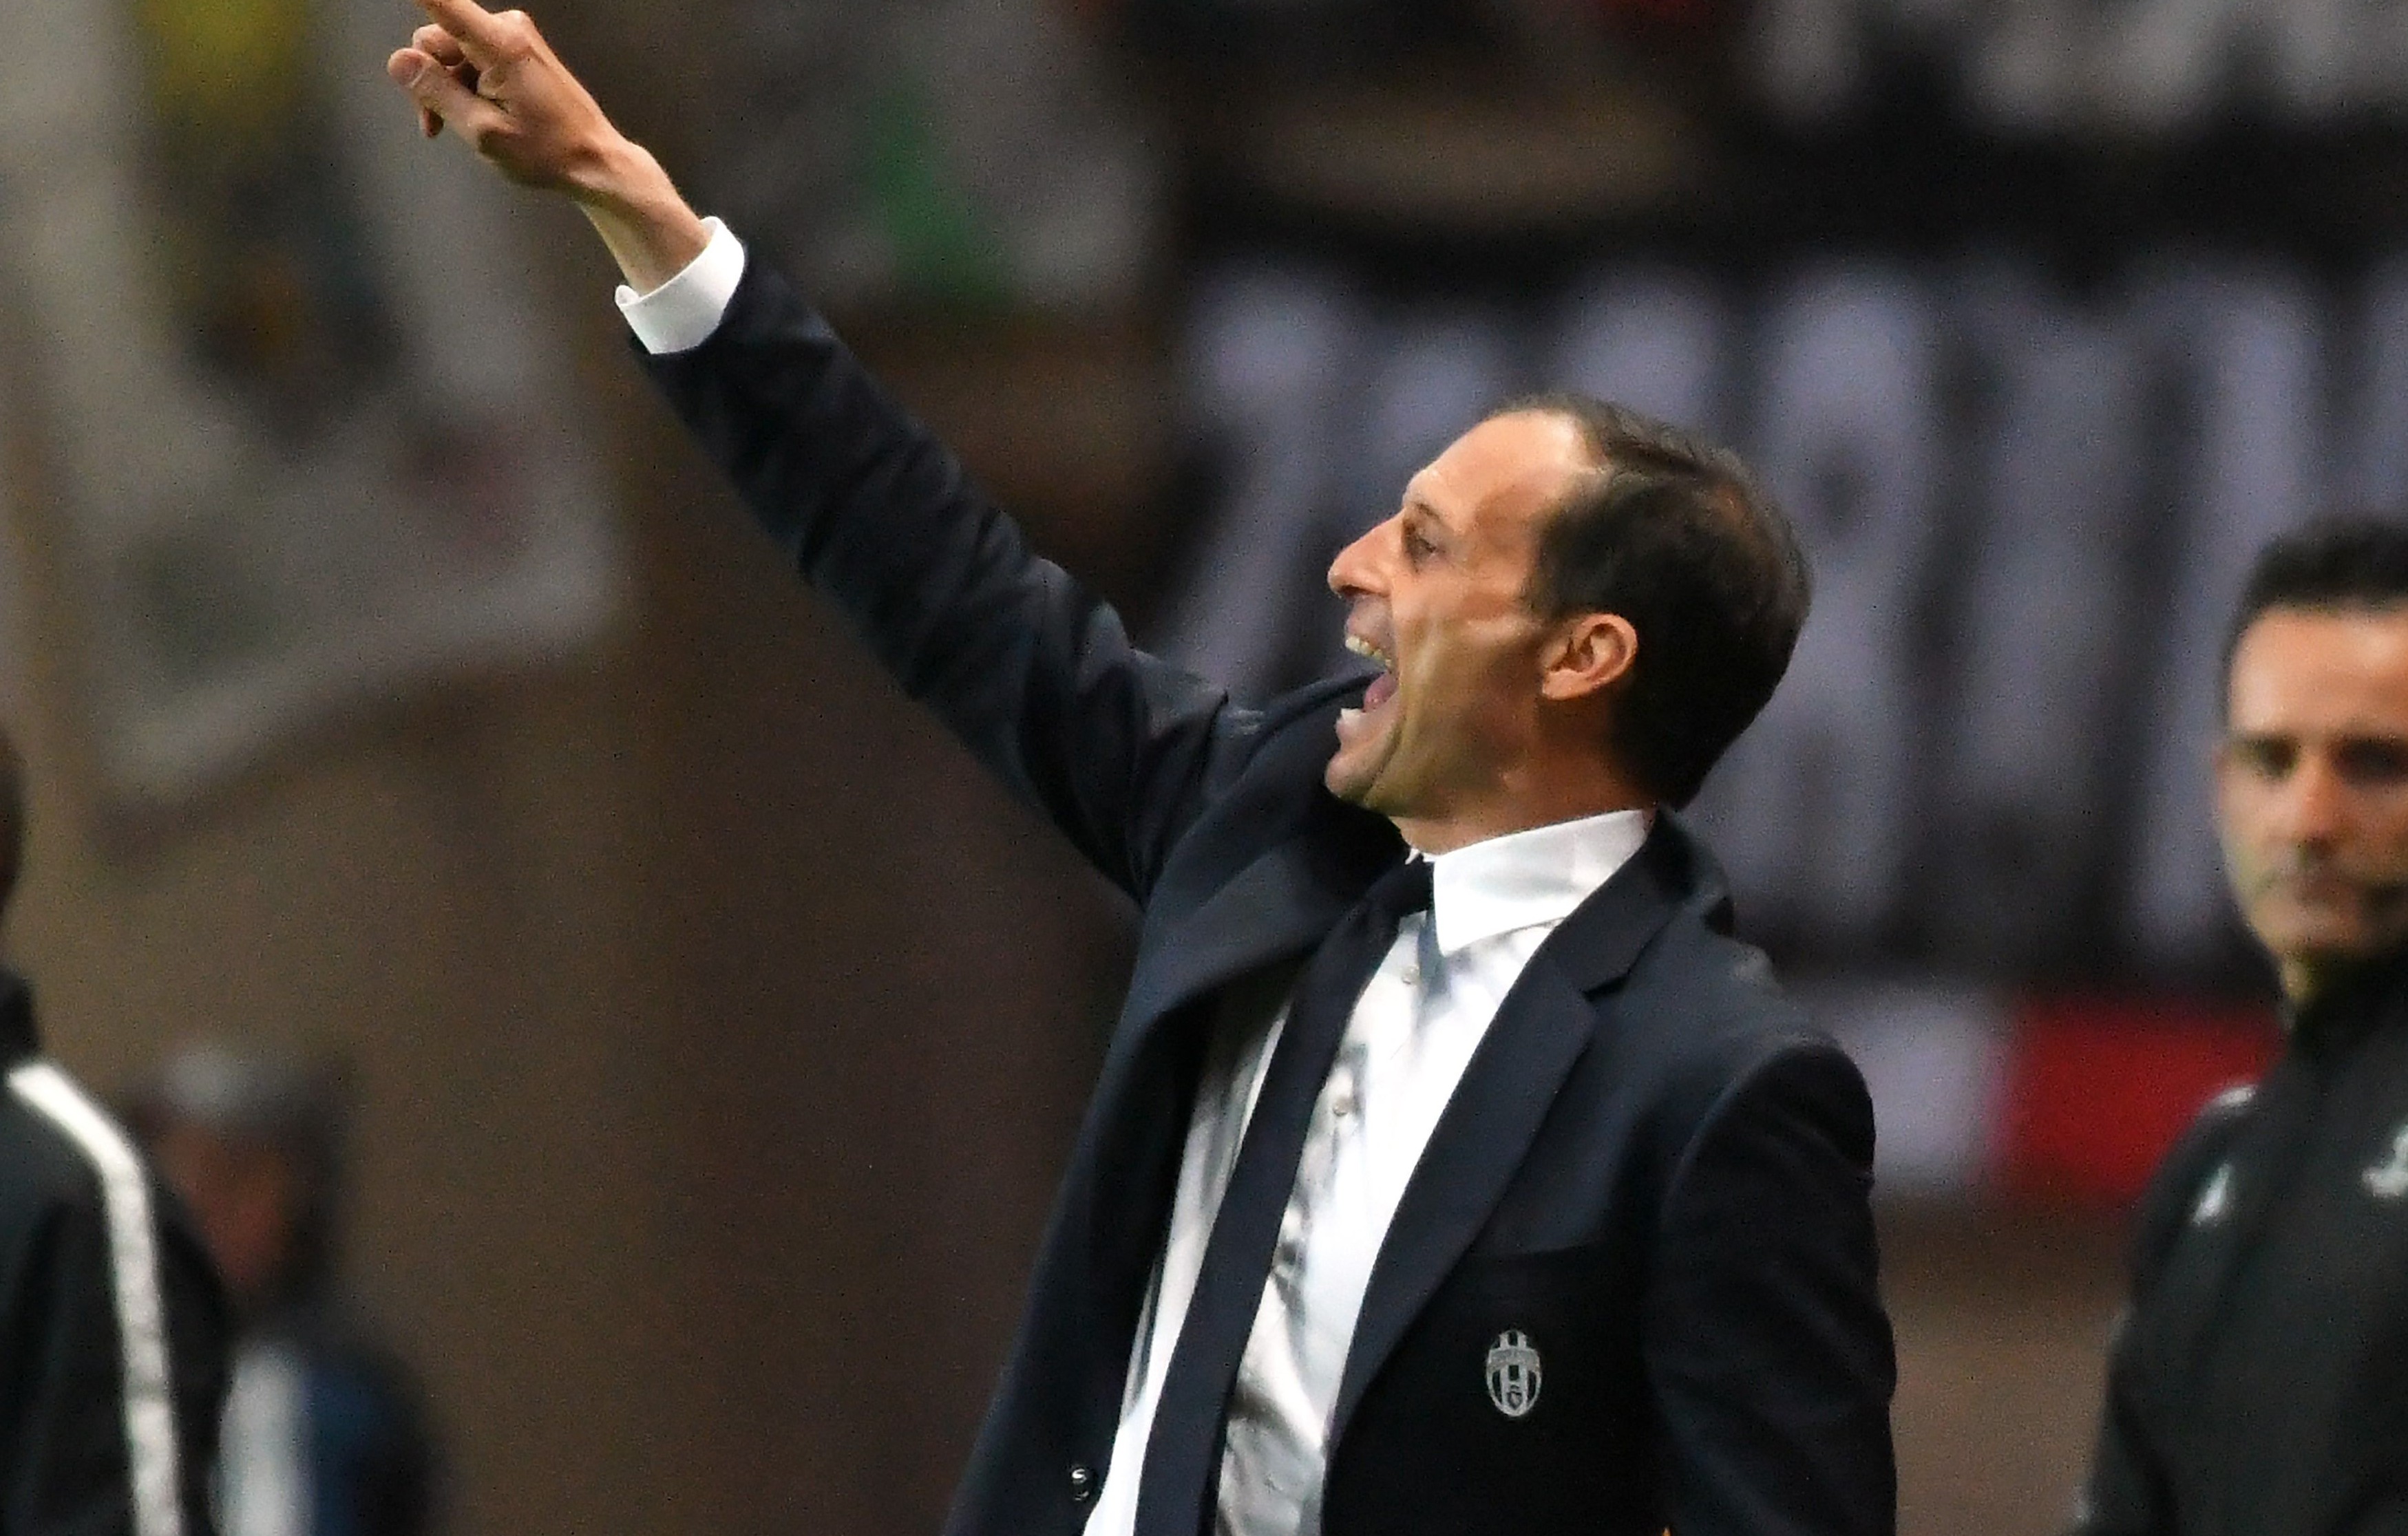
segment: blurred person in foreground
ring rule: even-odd
[[[209,1536],[208,1492],[232,1328],[225,1301],[189,1218],[155,1178],[128,1136],[83,1088],[40,1052],[28,986],[13,973],[0,976],[0,1536]],[[0,913],[14,892],[26,831],[23,772],[12,746],[0,737]]]
[[[210,1041],[179,1050],[139,1093],[132,1116],[166,1178],[190,1207],[235,1302],[240,1330],[222,1426],[218,1505],[223,1536],[420,1536],[433,1529],[438,1457],[414,1377],[340,1298],[333,1272],[339,1213],[342,1116],[333,1078],[287,1055]]]
[[[1039,1257],[1019,1337],[953,1507],[958,1536],[1252,1536],[1582,1531],[1652,1536],[1887,1536],[1896,1502],[1887,1411],[1894,1372],[1869,1211],[1871,1111],[1856,1068],[1779,993],[1759,953],[1731,940],[1722,877],[1675,813],[1778,683],[1807,607],[1807,573],[1789,528],[1731,456],[1625,411],[1569,396],[1509,407],[1476,424],[1404,488],[1401,509],[1340,553],[1327,575],[1375,676],[1332,679],[1256,709],[1131,647],[1116,616],[1040,559],[931,438],[895,408],[785,281],[688,207],[651,155],[619,135],[523,16],[425,0],[434,19],[388,64],[435,130],[446,122],[510,178],[573,196],[618,260],[645,365],[804,575],[919,698],[1144,911],[1134,978]]]
[[[2408,525],[2354,519],[2321,523],[2269,546],[2252,572],[2228,642],[2226,718],[2216,759],[2218,826],[2238,908],[2272,961],[2283,997],[2287,1045],[2262,1083],[2212,1101],[2157,1173],[2137,1216],[2131,1300],[2112,1348],[2102,1429],[2076,1518],[2079,1536],[2398,1536],[2408,1531]]]

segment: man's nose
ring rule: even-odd
[[[2285,798],[2286,831],[2299,843],[2327,843],[2340,834],[2348,821],[2351,796],[2346,782],[2331,761],[2322,754],[2310,753],[2295,766]]]
[[[1328,569],[1326,580],[1331,590],[1341,597],[1351,598],[1377,591],[1380,542],[1386,534],[1395,519],[1390,519],[1369,530],[1340,551]]]

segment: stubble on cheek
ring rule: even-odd
[[[2294,869],[2277,858],[2235,867],[2234,890],[2248,926],[2265,946],[2279,958],[2367,959],[2400,947],[2408,937],[2408,882],[2384,880],[2363,873],[2344,875],[2329,867],[2314,870]]]

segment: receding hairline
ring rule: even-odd
[[[1534,524],[1535,534],[1542,540],[1551,525],[1586,491],[1597,491],[1619,470],[1603,453],[1597,436],[1575,410],[1547,405],[1526,403],[1502,406],[1481,417],[1466,433],[1466,436],[1489,424],[1524,417],[1554,420],[1570,428],[1570,437],[1578,451],[1577,460],[1561,474],[1558,485],[1544,490]],[[1409,477],[1399,497],[1401,511],[1420,510],[1452,530],[1458,525],[1422,488],[1424,479],[1440,461],[1434,460]]]
[[[1728,445],[1678,424],[1620,403],[1573,391],[1546,391],[1508,399],[1482,417],[1482,423],[1520,415],[1552,417],[1570,425],[1586,458],[1585,473],[1569,476],[1563,493],[1549,512],[1562,511],[1585,489],[1599,491],[1599,480],[1622,475],[1656,476],[1685,480],[1702,491],[1700,499],[1723,521],[1726,530],[1751,541],[1769,538],[1777,556],[1807,578],[1804,558],[1795,532],[1745,460]]]
[[[1746,522],[1749,497],[1759,492],[1751,469],[1731,448],[1678,425],[1607,400],[1584,401],[1582,397],[1543,394],[1509,401],[1483,416],[1481,424],[1520,416],[1551,418],[1569,425],[1586,460],[1574,484],[1595,484],[1594,476],[1628,473],[1678,475],[1709,482],[1717,510]],[[1625,418],[1629,440],[1618,446],[1610,440],[1588,405]],[[1646,440],[1652,436],[1664,439],[1660,446]]]
[[[1651,423],[1679,438],[1682,450],[1695,462],[1684,462],[1636,441],[1620,456],[1600,437],[1595,424],[1572,405],[1542,399],[1509,404],[1483,419],[1484,422],[1525,415],[1554,418],[1568,424],[1584,450],[1584,462],[1566,476],[1560,488],[1541,510],[1539,531],[1541,540],[1582,498],[1604,493],[1614,479],[1623,476],[1678,477],[1699,491],[1698,500],[1727,532],[1753,540],[1767,533],[1750,500],[1756,488],[1743,462],[1727,449],[1663,423]]]

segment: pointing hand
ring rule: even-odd
[[[433,22],[417,30],[409,45],[388,59],[387,73],[408,92],[420,109],[422,130],[432,137],[447,122],[484,159],[515,182],[578,194],[591,192],[620,136],[583,85],[566,68],[523,11],[487,12],[472,0],[419,0]]]
[[[521,11],[488,12],[473,0],[418,0],[431,20],[387,60],[387,74],[412,97],[423,132],[432,138],[447,124],[482,158],[513,182],[568,194],[594,223],[632,286],[646,292],[684,268],[707,245],[708,232],[654,159],[617,130],[581,82],[564,65],[529,18]]]

